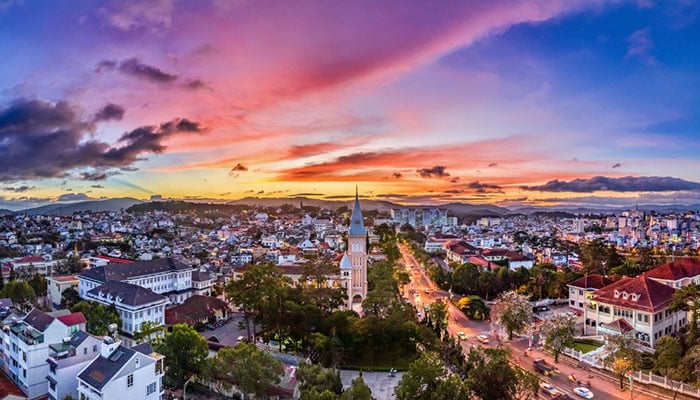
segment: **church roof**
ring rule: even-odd
[[[366,236],[366,232],[363,221],[363,218],[360,206],[358,193],[356,191],[356,197],[351,218],[350,222],[349,235],[352,236]]]
[[[352,269],[353,266],[352,265],[347,254],[348,253],[344,253],[340,262],[340,268],[341,270],[346,269]]]

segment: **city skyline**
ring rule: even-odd
[[[174,1],[43,3],[32,1],[0,0],[0,108],[0,208],[21,209],[50,202],[122,197],[226,200],[252,196],[351,200],[353,184],[359,184],[362,196],[407,204],[452,202],[485,203],[507,206],[568,205],[700,204],[700,93],[700,57],[693,39],[700,34],[700,6],[692,2],[659,3],[651,1],[496,1],[488,2],[354,1],[311,1],[289,2],[243,1],[178,2]]]

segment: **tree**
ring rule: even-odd
[[[537,382],[537,378],[532,379],[531,375],[522,375],[516,372],[517,368],[513,368],[509,362],[507,350],[489,349],[472,349],[467,356],[466,371],[467,375],[466,384],[473,394],[483,400],[494,400],[520,398],[528,397],[516,397],[529,393],[536,394],[537,386],[533,386],[533,382]],[[519,380],[523,378],[523,383]]]
[[[65,309],[69,309],[73,307],[73,306],[81,301],[81,299],[77,290],[69,286],[61,295],[61,299],[60,308]]]
[[[445,321],[447,314],[447,308],[446,304],[440,301],[436,301],[429,306],[428,315],[436,331],[440,332],[445,326]]]
[[[138,343],[149,341],[148,342],[156,343],[158,339],[162,334],[165,330],[165,327],[153,321],[144,321],[140,326],[138,331],[134,335],[134,341]]]
[[[338,371],[331,369],[327,369],[318,364],[303,362],[298,366],[297,377],[300,382],[301,400],[307,400],[324,392],[328,391],[336,396],[342,394],[343,387]]]
[[[341,396],[341,400],[375,400],[375,398],[371,396],[371,390],[364,381],[361,372],[358,377],[352,380],[350,387],[343,392]]]
[[[210,362],[213,366],[214,376],[218,379],[237,384],[243,394],[244,399],[248,398],[252,394],[256,399],[264,397],[268,389],[279,382],[284,370],[281,362],[268,353],[258,348],[255,344],[248,342],[241,342],[232,348],[222,348]]]
[[[678,339],[670,336],[663,336],[656,341],[654,357],[654,370],[662,372],[664,376],[668,377],[671,371],[677,367],[683,354],[682,345]]]
[[[559,316],[542,325],[541,330],[542,333],[545,337],[545,347],[551,350],[554,354],[555,363],[558,362],[559,355],[564,349],[573,346],[575,330],[575,320],[566,316]]]
[[[700,345],[696,345],[689,348],[677,367],[674,372],[674,378],[699,385],[700,383]]]
[[[167,369],[166,376],[170,384],[178,387],[184,384],[187,379],[202,372],[205,360],[208,354],[208,346],[205,338],[198,333],[195,329],[186,324],[178,324],[173,327],[172,332],[166,334],[165,338],[157,347],[157,351],[165,356],[165,365]]]
[[[508,333],[508,339],[512,340],[514,332],[522,330],[524,326],[530,323],[533,317],[532,306],[526,296],[510,291],[500,294],[494,304],[491,311],[494,318]]]
[[[81,273],[85,269],[85,265],[79,256],[75,255],[70,256],[65,258],[58,261],[53,267],[53,271],[55,275],[72,275]]]
[[[45,297],[47,294],[47,282],[46,278],[38,273],[35,273],[31,278],[26,281],[31,286],[35,293],[37,297]]]
[[[20,306],[27,307],[36,301],[36,295],[32,287],[28,283],[24,281],[12,280],[3,286],[2,290],[0,290],[0,297],[12,299],[13,303]]]
[[[632,347],[633,343],[633,339],[627,335],[617,335],[608,338],[608,346],[610,350],[607,357],[603,360],[605,365],[611,368],[615,374],[619,377],[620,388],[624,390],[624,378],[628,371],[636,369],[640,362],[641,358],[639,352]]]
[[[394,391],[397,400],[430,400],[432,392],[437,388],[440,381],[447,375],[443,363],[435,353],[429,352],[424,352],[418,359],[410,364],[408,370],[402,377]]]
[[[683,310],[689,312],[691,319],[689,322],[687,343],[688,343],[692,346],[696,341],[698,337],[697,332],[698,318],[698,314],[700,311],[700,284],[692,283],[677,289],[674,293],[673,299],[669,307],[673,311]]]
[[[121,319],[114,305],[107,306],[97,302],[87,301],[80,301],[70,308],[71,312],[82,312],[87,321],[86,326],[86,330],[93,335],[101,336],[110,335],[109,328],[110,324],[116,324],[119,328],[122,323]]]

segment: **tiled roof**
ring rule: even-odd
[[[44,332],[47,327],[52,323],[55,318],[35,308],[30,311],[30,313],[25,316],[23,320],[31,326],[40,332]]]
[[[634,327],[627,322],[624,318],[619,318],[607,324],[600,324],[607,328],[623,334],[634,330]]]
[[[679,260],[661,265],[645,273],[645,276],[651,278],[676,281],[681,279],[694,277],[700,275],[700,260],[692,258],[684,258]]]
[[[202,282],[211,280],[211,277],[209,273],[200,271],[194,271],[192,274],[192,281],[195,282]]]
[[[165,297],[146,288],[124,282],[115,281],[111,281],[89,291],[88,293],[95,298],[99,298],[99,293],[102,292],[105,297],[110,293],[113,297],[113,302],[116,302],[116,296],[120,297],[122,304],[133,306],[145,305],[161,301],[166,299]]]
[[[85,272],[77,276],[104,283],[111,281],[121,281],[141,276],[145,276],[160,273],[173,271],[188,270],[193,268],[185,264],[172,258],[166,258],[147,261],[142,261],[125,264],[110,264],[90,269]]]
[[[598,274],[590,274],[585,276],[568,283],[567,285],[579,288],[590,289],[600,289],[614,282],[614,280],[608,277]]]
[[[667,306],[672,300],[675,289],[642,275],[634,278],[626,277],[602,288],[595,292],[594,296],[595,300],[601,303],[614,305],[649,312],[655,312]],[[640,295],[637,300],[633,300],[632,294]],[[626,299],[623,297],[626,292],[628,295]],[[614,296],[617,290],[619,296]]]
[[[165,321],[166,325],[174,325],[180,323],[187,323],[194,324],[202,320],[210,317],[214,315],[215,310],[229,311],[229,307],[227,303],[217,298],[208,296],[193,295],[181,304],[173,307],[165,309]]]
[[[107,358],[101,356],[92,361],[77,377],[99,390],[103,388],[135,354],[135,351],[122,346],[118,346]],[[117,356],[117,352],[121,352],[121,355]]]
[[[87,322],[86,319],[82,313],[83,312],[76,312],[78,313],[73,313],[65,316],[57,317],[57,319],[69,327],[75,325],[84,324]]]

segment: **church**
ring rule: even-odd
[[[356,196],[354,204],[348,232],[348,245],[340,263],[340,283],[347,291],[347,308],[360,312],[362,301],[367,297],[367,264],[368,260],[367,253],[367,236],[360,205],[358,192],[356,188]]]

